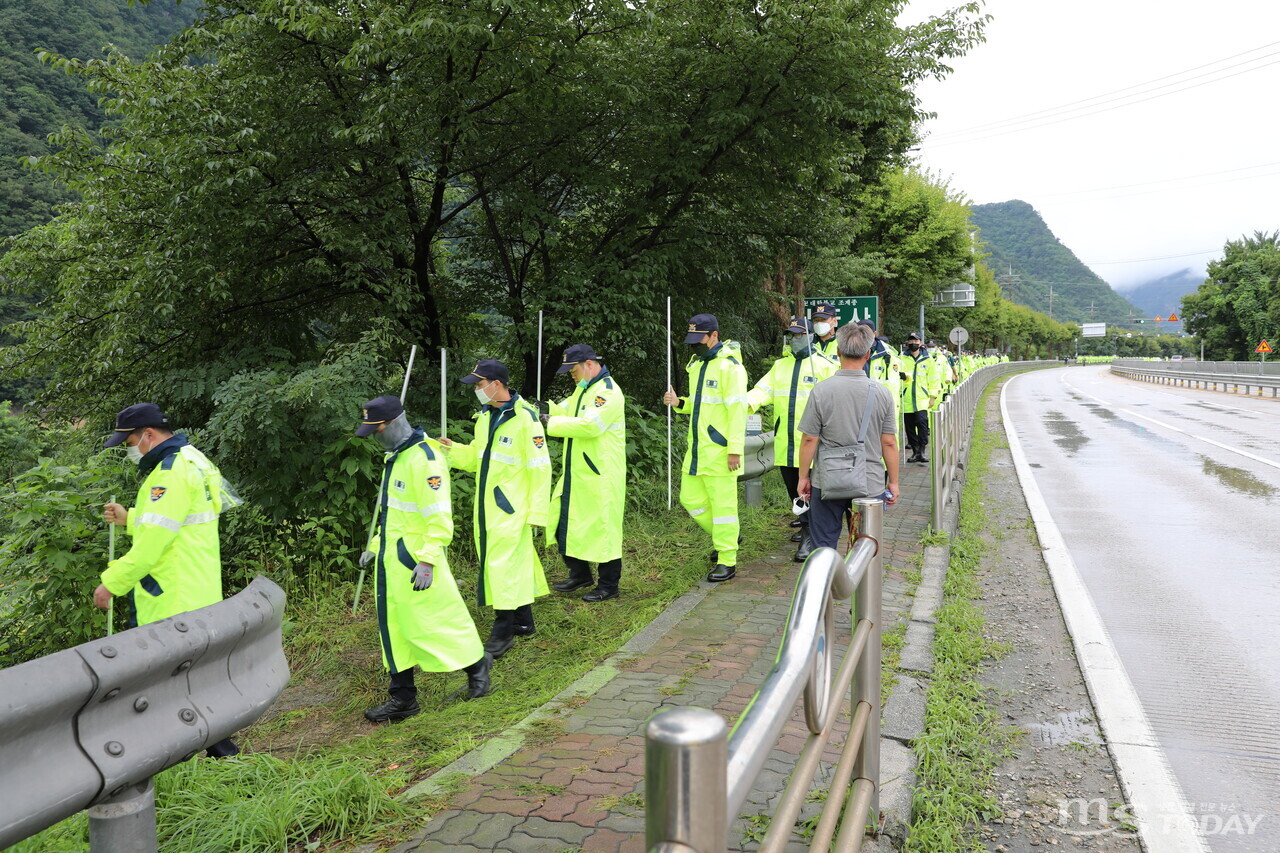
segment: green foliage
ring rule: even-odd
[[[137,6],[122,0],[29,0],[0,4],[0,153],[0,237],[20,233],[53,217],[56,205],[72,200],[74,196],[47,175],[21,169],[19,157],[48,153],[46,137],[66,125],[95,128],[102,123],[105,114],[77,81],[40,62],[36,50],[52,50],[71,55],[96,56],[110,43],[140,57],[194,20],[198,4]]]
[[[1206,282],[1196,291],[1182,299],[1182,316],[1186,330],[1204,341],[1206,360],[1258,360],[1262,356],[1253,352],[1262,340],[1268,340],[1275,350],[1280,334],[1280,232],[1252,234],[1224,244],[1223,259],[1209,262]]]
[[[119,454],[93,454],[80,437],[68,431],[57,436],[67,449],[53,457],[41,456],[32,467],[12,480],[0,493],[0,616],[6,625],[0,636],[0,668],[75,645],[105,634],[105,614],[92,604],[92,594],[107,560],[109,534],[100,509],[113,495],[128,500],[136,489],[135,473]],[[127,549],[127,540],[121,535],[116,546]]]
[[[286,761],[260,754],[221,760],[196,759],[175,766],[155,777],[159,846],[194,853],[251,853],[297,849],[316,849],[325,844],[371,830],[387,820],[404,815],[408,807],[392,799],[385,788],[399,786],[404,781],[398,774],[387,777],[372,776],[363,764],[348,758],[312,756]],[[13,853],[67,853],[87,850],[88,829],[86,816],[82,813],[8,849]]]
[[[978,205],[973,208],[973,218],[989,256],[988,264],[999,277],[1005,275],[1010,268],[1022,279],[1009,296],[1011,300],[1040,312],[1048,312],[1050,283],[1053,289],[1052,315],[1058,320],[1119,322],[1138,310],[1087,267],[1053,235],[1038,213],[1026,202],[1015,200],[1001,203]]]
[[[235,374],[312,364],[335,346],[353,346],[376,318],[386,318],[398,339],[469,353],[478,349],[511,361],[526,393],[532,391],[536,311],[546,312],[546,367],[572,339],[589,339],[634,387],[658,394],[664,295],[675,295],[678,320],[708,307],[750,315],[759,303],[757,282],[774,246],[823,239],[839,184],[869,183],[912,142],[916,108],[912,85],[948,70],[944,64],[981,37],[975,3],[911,29],[899,30],[893,1],[742,5],[710,0],[655,11],[618,0],[586,6],[569,0],[439,8],[386,3],[350,17],[343,2],[238,2],[213,7],[149,62],[135,64],[119,51],[92,62],[46,56],[100,96],[115,124],[104,147],[82,132],[59,133],[57,153],[33,162],[83,195],[56,223],[21,237],[0,268],[14,291],[50,293],[50,309],[21,329],[27,339],[0,358],[9,369],[57,378],[46,401],[76,415],[103,414],[131,399],[182,394],[189,423],[208,419],[216,387]],[[74,370],[64,356],[68,335],[77,341]]]

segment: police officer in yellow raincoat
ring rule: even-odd
[[[143,478],[132,511],[114,502],[104,505],[105,521],[124,526],[133,539],[131,549],[108,565],[94,594],[94,604],[106,610],[113,596],[131,596],[139,626],[221,602],[223,597],[218,522],[221,512],[239,502],[224,487],[220,470],[180,434],[173,434],[168,417],[153,403],[137,403],[118,412],[113,433],[104,443],[106,449],[124,444],[130,460],[138,465]],[[230,757],[240,751],[229,737],[207,748],[211,757]]]
[[[555,541],[569,569],[569,578],[552,586],[556,591],[569,592],[593,584],[590,562],[599,563],[599,583],[581,599],[593,603],[618,597],[622,560],[622,530],[625,504],[626,460],[625,398],[617,383],[590,345],[574,345],[567,349],[557,374],[569,373],[578,387],[564,402],[550,403],[543,420],[548,435],[565,439],[561,474],[551,498]]]
[[[739,347],[736,342],[720,340],[717,317],[701,313],[691,318],[685,340],[696,352],[687,365],[689,395],[681,398],[669,387],[663,402],[680,413],[689,415],[688,444],[682,467],[680,502],[704,531],[712,536],[715,567],[706,576],[709,582],[725,581],[735,577],[739,534],[737,502],[738,478],[745,442],[747,407],[747,375],[739,357]]]
[[[836,334],[839,324],[839,313],[835,306],[829,303],[823,303],[816,306],[812,313],[812,320],[814,328],[814,333],[817,339],[814,344],[814,348],[832,361],[838,365],[839,357],[837,349]]]
[[[550,591],[534,543],[533,527],[547,527],[550,507],[550,459],[538,409],[510,389],[507,366],[496,360],[482,360],[461,382],[473,385],[483,408],[476,417],[475,434],[469,446],[442,438],[440,444],[447,448],[450,467],[476,473],[476,493],[473,512],[473,529],[480,567],[477,589],[479,604],[495,608],[495,621],[484,649],[496,658],[508,652],[516,637],[536,633],[531,604],[536,598]]]
[[[940,377],[935,361],[923,346],[921,336],[913,331],[909,336],[902,357],[904,379],[901,392],[901,404],[907,441],[912,453],[906,462],[927,462],[926,450],[929,442],[928,412],[941,396],[939,386]]]
[[[389,700],[364,712],[372,723],[403,719],[420,712],[414,680],[415,666],[427,672],[465,671],[468,676],[467,699],[481,698],[489,693],[492,658],[485,652],[472,619],[449,568],[447,550],[454,536],[448,467],[440,447],[409,423],[399,398],[388,395],[365,403],[363,419],[355,434],[360,437],[374,436],[385,452],[374,535],[360,561],[362,565],[375,564],[375,597],[383,662],[390,674]]]
[[[832,375],[839,369],[839,365],[815,349],[816,341],[810,321],[804,318],[793,318],[787,330],[788,351],[774,362],[769,371],[761,377],[747,395],[749,410],[753,413],[765,406],[772,406],[775,463],[792,500],[798,497],[797,486],[799,478],[798,463],[803,436],[799,429],[799,423],[814,385]],[[798,562],[804,562],[812,548],[806,511],[798,520],[802,529],[795,540],[800,543],[794,558]]]

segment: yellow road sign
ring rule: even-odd
[[[1273,351],[1271,347],[1268,342],[1264,339],[1255,350],[1255,353],[1270,353]]]
[[[1155,321],[1158,322],[1164,322],[1163,317],[1159,315],[1155,317]]]
[[[1168,322],[1177,322],[1179,318],[1177,317],[1176,313],[1171,313],[1168,318]]]

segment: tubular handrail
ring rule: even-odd
[[[818,548],[810,555],[798,579],[792,605],[773,668],[735,724],[729,736],[728,797],[729,813],[735,817],[741,809],[791,714],[807,683],[811,663],[820,662],[819,654],[830,665],[819,643],[827,638],[824,623],[838,573],[843,574],[849,592],[860,583],[877,551],[875,543],[865,539],[858,542],[846,562],[834,548]],[[825,724],[828,715],[829,695],[824,691],[812,715]],[[817,735],[823,728],[810,726],[810,730]]]
[[[1224,391],[1238,391],[1243,386],[1246,396],[1252,396],[1251,389],[1258,388],[1258,396],[1262,398],[1264,389],[1271,389],[1271,399],[1280,396],[1280,374],[1236,371],[1228,372],[1213,372],[1208,370],[1182,369],[1180,363],[1137,362],[1113,363],[1110,368],[1112,373],[1140,381],[1152,381],[1170,384],[1211,388],[1216,390],[1220,385]],[[1223,364],[1242,364],[1259,366],[1263,363],[1218,363]]]
[[[646,728],[646,839],[650,852],[679,850],[683,853],[723,853],[731,825],[736,819],[802,694],[809,734],[760,851],[777,853],[786,847],[794,823],[813,784],[814,775],[852,689],[851,724],[819,824],[829,841],[842,808],[846,814],[840,826],[841,849],[857,851],[867,819],[878,809],[881,666],[881,577],[884,562],[879,552],[884,506],[880,499],[858,499],[858,537],[846,560],[830,547],[815,550],[802,569],[774,665],[729,734],[719,714],[698,708],[675,708],[653,715]],[[835,600],[852,596],[854,613],[848,646],[834,682],[831,677]]]

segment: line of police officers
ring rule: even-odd
[[[508,370],[500,360],[482,360],[461,381],[472,386],[481,406],[470,443],[431,437],[410,424],[399,398],[388,395],[366,402],[356,436],[373,437],[385,451],[375,526],[359,565],[372,566],[381,653],[390,678],[388,700],[364,712],[374,723],[402,719],[419,713],[414,672],[466,672],[468,700],[489,694],[493,661],[511,649],[516,638],[535,634],[532,601],[550,591],[535,545],[535,528],[543,528],[564,559],[570,574],[553,588],[564,593],[594,585],[582,600],[599,603],[619,596],[626,475],[625,398],[616,380],[590,345],[569,346],[557,374],[569,373],[577,385],[562,402],[528,401],[511,389]],[[838,315],[831,305],[821,305],[811,321],[795,317],[787,329],[788,349],[750,390],[737,342],[720,340],[717,317],[702,313],[691,318],[684,342],[695,349],[686,367],[689,391],[683,397],[668,387],[663,403],[688,417],[687,447],[681,466],[680,504],[713,541],[711,583],[734,578],[740,541],[736,473],[742,465],[747,413],[772,406],[776,464],[793,501],[797,495],[801,416],[813,387],[840,368],[833,353]],[[103,508],[106,521],[127,527],[133,546],[104,570],[93,601],[105,610],[113,596],[131,595],[139,625],[219,602],[222,596],[217,518],[238,501],[225,487],[217,467],[170,428],[167,416],[152,402],[122,409],[105,447],[124,445],[143,476],[132,510],[111,502]],[[900,398],[913,461],[926,461],[927,411],[979,362],[924,348],[913,333],[904,354],[878,336],[865,369]],[[477,603],[495,609],[489,637],[483,643],[449,567],[448,550],[454,533],[449,469],[471,472],[476,480],[472,530],[479,564]],[[560,475],[553,488],[547,436],[564,440]],[[810,546],[804,516],[796,520],[797,561],[805,558]],[[230,739],[210,748],[210,755],[236,754]]]

